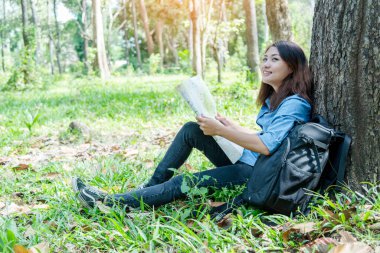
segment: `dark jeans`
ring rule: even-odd
[[[140,206],[141,198],[145,204],[156,207],[187,196],[181,192],[181,186],[184,179],[183,175],[173,177],[173,169],[178,169],[186,160],[194,147],[199,150],[217,167],[210,170],[194,173],[192,178],[188,182],[189,186],[206,187],[213,187],[220,188],[228,186],[241,185],[247,182],[251,174],[253,167],[244,163],[239,162],[232,164],[222,150],[211,136],[204,135],[198,124],[194,122],[187,122],[177,134],[164,157],[156,169],[146,188],[136,190],[120,194],[116,194],[112,196],[117,202],[134,208]]]

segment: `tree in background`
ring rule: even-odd
[[[380,72],[380,56],[379,51],[380,31],[380,21],[378,14],[380,7],[380,2],[362,0],[354,1],[326,0],[318,0],[316,4],[313,26],[312,45],[310,62],[315,83],[315,110],[327,118],[334,127],[351,135],[353,139],[347,174],[351,186],[358,189],[361,181],[380,181],[380,166],[378,157],[380,153],[380,92],[379,88]]]
[[[292,33],[288,7],[288,0],[266,0],[266,14],[268,22],[271,37],[273,42],[280,40],[292,40]]]
[[[2,71],[4,72],[6,71],[5,64],[5,55],[4,51],[5,45],[5,36],[6,18],[6,13],[5,4],[5,0],[2,0],[2,16],[0,25],[0,30],[1,48],[1,56],[2,60],[1,61]]]
[[[247,45],[247,61],[250,73],[256,75],[256,79],[258,79],[259,71],[259,49],[258,45],[257,26],[256,17],[255,0],[243,0],[243,4],[245,12]]]
[[[201,43],[201,34],[200,27],[201,23],[200,8],[200,1],[202,0],[191,0],[189,8],[190,8],[190,13],[192,28],[192,63],[193,73],[197,74],[198,75],[203,76],[202,56]]]
[[[103,25],[102,15],[101,10],[101,6],[100,0],[92,0],[92,4],[93,26],[93,32],[94,40],[96,48],[96,55],[94,64],[96,69],[99,70],[100,75],[103,80],[107,79],[111,76],[109,68],[104,40]]]
[[[149,24],[149,20],[145,5],[145,1],[144,0],[140,0],[140,12],[146,37],[147,42],[147,46],[148,54],[149,56],[154,53],[154,45],[152,36],[150,32]]]

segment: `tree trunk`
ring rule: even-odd
[[[163,28],[164,24],[161,18],[158,18],[156,25],[156,37],[159,48],[160,60],[160,66],[161,72],[163,69],[164,55],[164,51],[163,34]]]
[[[55,45],[56,51],[55,49],[57,62],[58,69],[60,74],[62,73],[62,68],[60,56],[61,54],[61,49],[60,34],[59,25],[57,17],[57,0],[53,0],[53,8],[55,19],[56,37],[56,47]]]
[[[40,53],[39,40],[40,36],[39,32],[39,28],[38,24],[39,22],[35,7],[34,0],[29,0],[30,5],[31,9],[32,16],[32,20],[34,27],[34,34],[35,52],[35,61],[38,65],[39,59],[39,51]]]
[[[24,45],[25,47],[29,47],[30,43],[28,33],[28,27],[27,19],[28,21],[27,14],[27,1],[25,0],[21,0],[21,4],[22,18],[22,33]]]
[[[193,63],[194,52],[193,39],[193,28],[191,14],[189,17],[189,24],[188,37],[187,35],[188,41],[189,55],[189,59],[192,65]],[[190,4],[192,6],[191,1]],[[191,10],[192,7],[189,9]]]
[[[268,42],[269,38],[269,30],[267,17],[266,10],[266,5],[265,1],[262,1],[262,9],[264,24],[264,44],[266,44]]]
[[[137,19],[136,11],[135,2],[135,0],[132,0],[132,12],[133,18],[134,34],[134,38],[136,50],[138,65],[140,69],[142,65],[142,63],[141,57],[139,44],[138,37]]]
[[[243,4],[246,16],[246,26],[247,48],[247,60],[249,69],[251,73],[256,73],[258,79],[259,71],[259,55],[258,44],[257,27],[256,18],[255,1],[253,0],[243,0]]]
[[[270,31],[271,37],[273,42],[280,40],[292,40],[291,24],[290,19],[288,12],[288,0],[266,0],[266,13]]]
[[[49,55],[50,71],[53,76],[54,74],[54,59],[53,61],[54,49],[53,38],[50,26],[50,0],[47,0],[47,26],[49,41]]]
[[[207,45],[208,37],[209,24],[208,24],[211,19],[211,14],[213,10],[213,1],[215,0],[207,0],[209,1],[204,0],[200,0],[200,8],[201,6],[200,15],[200,19],[201,23],[200,27],[201,45],[201,54],[202,58],[201,62],[202,70],[202,77],[205,78],[206,62]],[[208,7],[209,7],[206,12],[207,1],[208,3]]]
[[[166,38],[169,49],[172,53],[174,60],[175,66],[178,66],[179,64],[179,60],[177,48],[177,43],[176,38],[170,35],[167,35]]]
[[[92,0],[93,25],[93,32],[94,40],[96,47],[95,67],[99,70],[101,78],[104,80],[108,79],[110,76],[110,72],[108,64],[105,45],[104,41],[103,22],[101,11],[100,0]]]
[[[2,42],[1,46],[2,64],[2,69],[4,73],[5,71],[5,54],[4,50],[5,44],[5,40],[4,29],[6,21],[6,13],[5,4],[5,0],[3,0],[2,3],[3,11],[3,15],[1,25],[2,26],[1,33],[1,42]]]
[[[364,181],[379,182],[380,176],[379,156],[380,152],[380,91],[379,87],[380,73],[380,48],[379,44],[380,38],[380,20],[378,16],[380,8],[380,2],[363,0],[351,1],[329,0],[318,0],[316,4],[313,25],[311,56],[310,60],[315,84],[315,110],[327,118],[330,123],[336,128],[351,135],[353,140],[351,147],[351,152],[346,173],[350,185],[355,189],[359,189],[359,183]]]
[[[199,14],[200,8],[200,0],[192,0],[191,3],[192,3],[190,11],[191,18],[192,24],[192,33],[193,43],[192,41],[193,47],[193,55],[192,62],[193,72],[194,74],[202,76],[203,73],[202,68],[202,63],[201,44],[200,23],[200,18]]]
[[[129,41],[128,34],[127,11],[127,1],[125,0],[123,2],[123,21],[124,23],[123,28],[124,32],[125,50],[125,55],[126,63],[128,66],[129,62]]]
[[[82,18],[83,32],[82,30],[83,36],[82,34],[83,42],[83,61],[86,73],[89,69],[88,56],[88,44],[87,25],[87,0],[82,0],[82,15],[81,20]]]
[[[150,32],[149,25],[149,21],[146,9],[144,0],[140,0],[140,8],[141,16],[145,32],[146,36],[148,51],[149,57],[154,51],[154,45],[151,33]]]

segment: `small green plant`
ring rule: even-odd
[[[4,221],[0,220],[0,225],[2,228],[0,231],[0,252],[13,252],[13,248],[16,243],[18,242],[17,235],[17,227],[15,221],[11,220],[8,220]]]
[[[35,113],[33,113],[28,110],[26,111],[24,115],[25,115],[24,125],[28,128],[30,134],[31,132],[32,134],[33,127],[38,121],[41,115],[39,112],[39,109],[37,109]]]

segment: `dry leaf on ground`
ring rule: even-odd
[[[16,171],[21,171],[26,170],[30,167],[28,166],[30,165],[26,164],[20,163],[22,164],[18,164],[18,165],[13,167],[12,169]]]
[[[347,243],[336,246],[327,252],[330,253],[371,253],[375,251],[372,248],[365,244],[361,242],[354,242],[350,243]]]
[[[226,215],[222,218],[222,220],[217,223],[218,227],[225,229],[227,229],[232,226],[232,220],[231,216],[232,214],[230,213]]]
[[[57,172],[51,172],[49,173],[43,174],[41,178],[41,179],[46,180],[53,180],[61,176],[61,174]]]
[[[46,253],[50,252],[50,249],[48,243],[44,242],[40,243],[30,248],[29,251],[31,253]]]
[[[297,224],[291,226],[285,230],[284,231],[282,235],[284,241],[287,242],[288,242],[290,238],[293,233],[299,233],[307,237],[309,237],[309,233],[310,233],[316,230],[314,222],[307,222],[303,223]]]
[[[7,216],[13,214],[26,214],[30,213],[31,210],[30,209],[28,206],[20,205],[14,204],[16,203],[11,203],[11,204],[7,206],[0,211],[0,215],[3,216]]]
[[[341,236],[340,243],[349,243],[356,242],[357,240],[350,232],[344,231],[340,231],[337,233]]]
[[[323,238],[319,238],[313,241],[308,243],[299,249],[300,252],[305,253],[313,252],[318,253],[327,253],[332,246],[335,246],[339,244],[335,239],[327,237]]]

